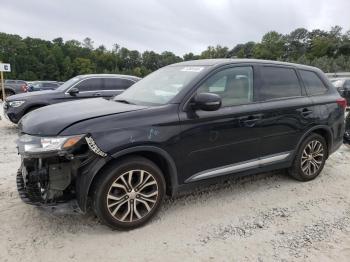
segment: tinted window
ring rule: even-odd
[[[324,93],[327,91],[327,88],[323,83],[316,73],[309,71],[304,70],[300,70],[300,74],[306,88],[308,94],[311,95],[323,94]]]
[[[50,88],[54,88],[58,86],[58,84],[54,83],[43,83],[43,87]]]
[[[236,67],[223,70],[217,73],[212,76],[201,85],[197,91],[197,93],[206,93],[208,92],[217,94],[221,96],[222,100],[222,104],[224,107],[249,103],[253,101],[253,71],[252,67]]]
[[[21,84],[22,85],[27,83],[25,81],[17,80],[17,84]]]
[[[6,80],[6,83],[9,84],[15,84],[17,82],[13,80]]]
[[[105,78],[104,81],[104,89],[107,90],[120,90],[120,89],[124,90],[131,86],[134,82],[126,79],[114,78]]]
[[[301,96],[301,90],[298,78],[294,69],[289,68],[275,67],[261,67],[261,75],[263,84],[260,90],[260,100],[266,100],[292,97]]]
[[[79,90],[81,92],[88,91],[92,91],[101,90],[102,88],[102,79],[100,78],[90,78],[92,79],[88,79],[84,80],[76,86]]]

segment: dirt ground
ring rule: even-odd
[[[180,196],[174,199],[167,199],[158,215],[147,226],[128,232],[112,231],[99,223],[93,214],[81,215],[73,215],[53,214],[22,203],[17,194],[15,183],[15,174],[20,162],[15,146],[17,131],[15,126],[3,119],[0,122],[0,261],[183,261],[350,261],[350,150],[344,146],[331,156],[322,173],[316,180],[305,183],[298,182],[286,176],[284,171],[266,174],[262,174],[209,187],[195,193]]]

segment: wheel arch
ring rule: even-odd
[[[112,156],[105,160],[98,162],[92,170],[88,174],[84,174],[79,177],[85,181],[81,181],[84,186],[80,190],[78,199],[80,199],[79,204],[80,208],[84,211],[86,211],[87,200],[89,196],[91,196],[96,182],[99,176],[104,170],[126,158],[133,156],[140,156],[145,158],[153,162],[160,168],[163,173],[166,183],[166,194],[170,195],[172,196],[176,194],[178,186],[177,171],[175,163],[170,155],[164,150],[158,147],[152,146],[135,146],[137,147],[128,148],[120,151],[112,155]]]
[[[325,138],[327,145],[328,156],[327,157],[329,156],[333,145],[333,135],[331,129],[327,126],[320,125],[318,126],[313,127],[306,132],[301,138],[298,143],[296,148],[299,149],[301,144],[311,133],[315,133],[320,135]],[[297,152],[297,151],[298,150],[294,151]]]

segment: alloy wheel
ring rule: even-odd
[[[158,198],[158,185],[156,180],[152,174],[144,170],[131,170],[124,173],[117,178],[111,185],[107,194],[107,208],[109,212],[113,217],[115,219],[121,222],[131,222],[139,220],[146,216],[154,207]]]
[[[324,148],[321,142],[317,140],[311,140],[306,146],[302,154],[301,161],[301,168],[304,174],[308,176],[312,176],[316,174],[320,169],[324,160]]]

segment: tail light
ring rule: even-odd
[[[340,106],[345,110],[347,106],[347,100],[343,98],[338,98],[336,101],[339,106]]]
[[[21,86],[21,88],[23,92],[27,92],[28,90],[28,86],[24,84]]]

